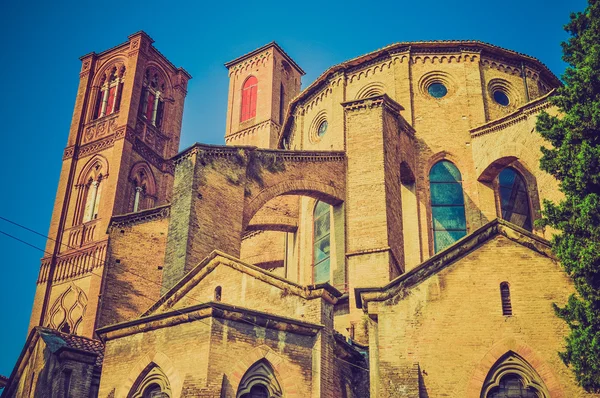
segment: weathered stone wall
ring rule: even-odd
[[[129,320],[136,318],[150,307],[159,299],[168,230],[169,217],[169,206],[164,206],[159,208],[114,218],[109,229],[109,237],[110,243],[104,285],[96,328]]]
[[[423,384],[428,396],[479,397],[483,381],[495,361],[510,350],[525,358],[539,374],[552,396],[576,397],[584,394],[576,387],[571,373],[558,356],[563,347],[563,337],[567,332],[567,325],[555,316],[552,303],[563,305],[573,289],[568,277],[553,260],[503,236],[498,236],[416,285],[408,287],[387,301],[369,304],[369,313],[376,316],[377,345],[370,349],[377,351],[379,375],[376,397],[393,397],[404,396],[405,381],[401,375],[415,363],[419,365]],[[500,292],[500,282],[509,282],[513,316],[503,316]]]

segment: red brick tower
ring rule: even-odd
[[[189,74],[181,68],[177,68],[152,46],[153,40],[143,31],[130,36],[127,42],[99,54],[93,53],[83,56],[78,90],[52,217],[46,251],[53,254],[42,259],[30,324],[30,328],[39,325],[52,327],[70,333],[92,337],[95,329],[103,286],[112,282],[103,277],[108,245],[107,228],[112,216],[145,210],[168,202],[173,182],[173,172],[166,161],[177,153],[179,145],[183,108]]]
[[[300,93],[301,83],[301,78],[305,73],[276,43],[273,42],[225,64],[229,71],[230,80],[225,140],[227,145],[250,145],[262,148],[276,148],[279,135],[287,107],[291,100]]]

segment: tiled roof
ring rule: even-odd
[[[62,347],[66,347],[83,351],[97,355],[95,365],[97,368],[102,366],[104,350],[104,345],[101,341],[70,334],[60,332],[56,330],[42,327],[36,327],[39,334],[52,351],[55,351]]]

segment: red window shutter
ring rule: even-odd
[[[256,116],[256,105],[257,83],[257,78],[251,75],[245,82],[242,89],[242,96],[241,119],[242,122]]]
[[[103,90],[99,90],[98,92],[98,96],[97,96],[95,109],[94,114],[94,118],[98,118],[99,117],[101,113],[102,104],[103,92],[104,94]]]
[[[153,93],[149,92],[148,94],[146,108],[145,113],[146,119],[151,120],[152,120],[153,113],[154,109],[155,96]]]
[[[120,107],[121,98],[122,98],[123,87],[123,83],[119,83],[119,88],[117,97],[115,102],[114,111],[119,111]]]
[[[109,88],[108,99],[106,111],[107,116],[108,115],[113,113],[114,107],[115,96],[116,86],[113,86]]]
[[[250,94],[249,114],[249,118],[252,118],[256,116],[257,96],[257,87],[256,85],[250,88]]]

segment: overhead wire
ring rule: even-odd
[[[0,215],[0,219],[11,224],[52,241],[59,243],[58,240],[41,233],[21,224]],[[158,282],[154,281],[123,267],[120,263],[116,263],[112,264],[117,268],[121,268],[123,271],[140,278],[159,287],[163,287]],[[10,234],[0,230],[0,234],[2,234],[28,246],[47,254],[53,255],[44,249],[38,247]],[[108,264],[107,260],[99,258],[90,253],[83,253],[83,255],[88,256],[95,260],[100,262],[104,267]],[[369,369],[360,366],[344,360],[336,356],[333,357],[338,360],[347,364],[361,369],[369,373]],[[154,305],[159,301],[141,293],[137,292],[135,296],[144,298],[150,301]],[[185,297],[191,299],[201,305],[210,303],[210,301],[203,301],[193,296],[186,294]],[[265,327],[256,323],[246,319],[240,318],[240,320],[257,327]],[[76,249],[76,254],[84,251],[64,243],[60,242],[60,244],[70,249]],[[118,282],[122,281],[107,274],[103,277]],[[173,307],[171,310],[185,316],[185,313]],[[92,269],[89,273],[102,278],[102,275],[96,274]],[[75,267],[84,272],[87,272],[80,266],[74,264]],[[195,319],[210,327],[209,323],[205,322],[200,319]]]

